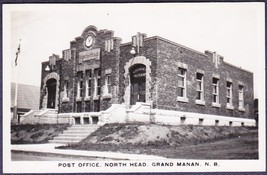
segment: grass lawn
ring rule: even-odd
[[[169,158],[186,159],[258,159],[258,131],[256,128],[240,127],[236,127],[202,126],[170,126],[158,125],[136,124],[108,124],[101,127],[95,132],[77,144],[65,146],[59,148],[85,150],[107,151],[139,154],[157,155]]]
[[[25,124],[21,125],[12,125],[11,128],[11,144],[30,144],[47,143],[48,141],[49,140],[56,136],[60,133],[62,133],[64,129],[65,129],[70,125],[64,124],[34,124],[36,125],[30,124]]]

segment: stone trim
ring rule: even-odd
[[[220,75],[215,73],[213,73],[212,76],[214,78],[220,79]]]
[[[226,81],[232,83],[233,81],[233,79],[228,77],[227,76]]]
[[[55,72],[51,72],[53,73],[49,73],[43,80],[43,84],[42,91],[46,91],[46,84],[49,79],[55,79],[57,83],[56,90],[55,105],[55,109],[58,109],[59,99],[59,91],[60,79],[59,75]],[[47,102],[43,102],[46,100],[47,100],[48,91],[44,97],[43,96],[42,102],[42,106],[45,110],[47,107]]]
[[[151,97],[150,91],[151,89],[151,78],[150,73],[151,75],[151,70],[150,65],[151,67],[151,61],[145,57],[143,56],[137,56],[131,59],[125,64],[124,69],[125,70],[124,77],[125,80],[124,81],[126,86],[125,88],[125,92],[123,97],[124,101],[124,102],[128,107],[130,104],[130,87],[131,85],[130,80],[130,76],[129,71],[130,67],[131,67],[136,64],[142,64],[146,66],[146,101],[150,101],[149,100]]]
[[[178,62],[177,65],[179,68],[188,69],[188,65],[184,63],[180,62]]]

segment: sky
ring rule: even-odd
[[[21,51],[19,57],[18,67],[19,71],[19,83],[41,86],[41,62],[48,61],[49,56],[56,54],[62,56],[62,50],[70,48],[70,42],[80,35],[85,28],[90,25],[96,26],[98,30],[103,29],[113,30],[116,37],[121,37],[123,43],[131,41],[131,37],[138,32],[146,33],[148,37],[157,35],[193,49],[204,53],[205,50],[215,51],[224,57],[224,61],[250,71],[254,73],[254,86],[255,96],[258,97],[258,88],[263,86],[265,58],[264,51],[264,32],[265,28],[264,19],[264,3],[171,3],[167,4],[162,3],[158,4],[68,4],[40,4],[36,5],[28,4],[13,5],[15,4],[4,5],[4,56],[5,75],[10,75],[8,80],[15,82],[17,73],[14,68],[14,62],[18,46],[21,38]]]

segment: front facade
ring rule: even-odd
[[[182,112],[239,118],[253,118],[253,74],[250,72],[237,67],[225,62],[223,57],[214,52],[206,51],[202,53],[157,36],[146,38],[146,34],[138,34],[132,37],[132,42],[128,43],[121,43],[121,39],[114,36],[113,31],[107,30],[98,30],[93,26],[89,26],[82,32],[81,36],[70,42],[70,48],[63,50],[62,58],[54,54],[49,59],[49,61],[42,63],[42,75],[40,99],[40,109],[55,109],[60,113],[86,113],[104,111],[108,109],[114,104],[121,104],[125,105],[125,110],[130,109],[139,102],[149,104],[150,108],[168,111],[177,111]]]

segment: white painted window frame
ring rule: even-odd
[[[213,77],[212,80],[212,105],[213,107],[217,107],[220,108],[221,106],[219,102],[219,89],[220,91],[219,86],[220,79],[216,77]],[[216,96],[216,102],[213,102],[214,96],[215,94]],[[213,83],[213,79],[216,79],[217,81],[217,83],[215,83],[217,84]],[[216,94],[214,91],[214,86],[216,89]]]
[[[226,103],[226,108],[229,109],[233,110],[234,109],[233,104],[233,83],[229,81],[227,81],[226,84],[226,98],[229,99],[229,104],[226,100],[227,105]],[[230,87],[227,86],[228,83],[230,83]],[[228,96],[228,92],[229,90],[229,94]]]
[[[181,69],[185,70],[184,71],[184,75],[178,73],[178,77],[179,77],[183,78],[184,82],[183,80],[183,84],[181,87],[178,82],[177,85],[178,83],[178,88],[182,88],[184,89],[183,94],[183,96],[179,96],[179,95],[178,93],[177,100],[179,102],[186,102],[186,103],[188,102],[187,93],[187,65],[183,63],[178,63],[178,70]]]
[[[197,93],[200,92],[200,99],[196,99],[195,102],[196,104],[201,105],[205,105],[204,94],[204,73],[197,72],[196,75],[196,82],[199,83],[200,83],[200,90],[196,89]],[[197,78],[197,74],[200,74],[201,75],[201,79],[199,79]],[[198,85],[197,86],[198,88]]]
[[[89,91],[91,93],[92,91],[92,70],[90,69],[89,68],[86,72],[86,88],[85,86],[86,91],[85,94],[86,92],[85,97],[85,101],[89,101],[91,96],[91,94],[89,96]],[[89,80],[91,82],[91,86],[89,88]]]

